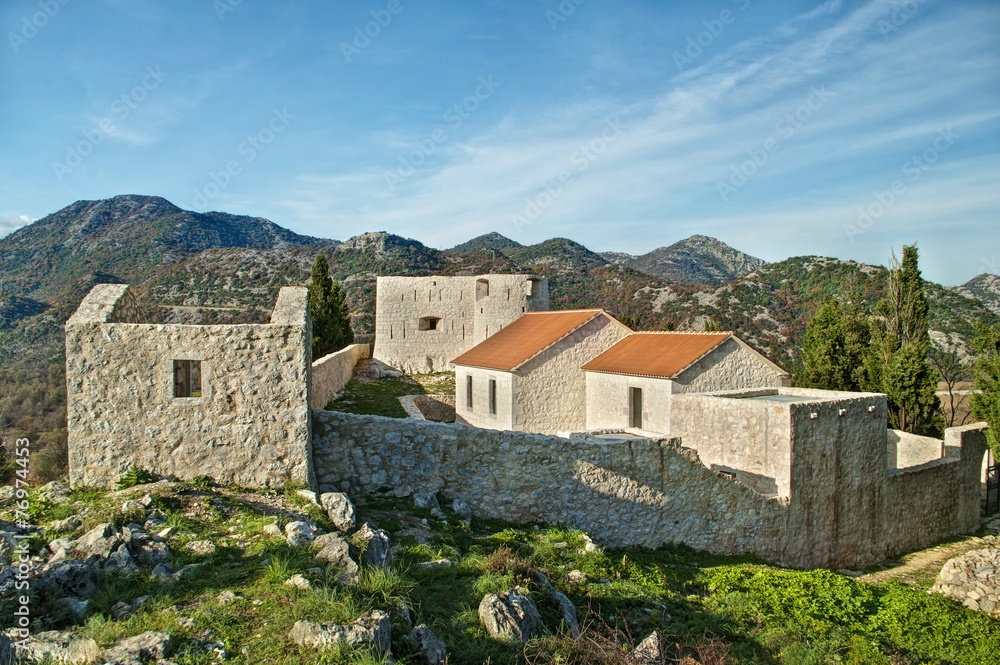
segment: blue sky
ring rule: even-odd
[[[302,233],[341,239],[366,231],[385,230],[443,248],[492,230],[527,244],[562,235],[595,249],[642,253],[698,232],[770,261],[811,253],[884,265],[892,248],[918,241],[925,277],[957,285],[982,272],[1000,272],[1000,4],[993,0],[828,2],[729,0],[701,3],[576,0],[447,3],[428,0],[267,3],[232,0],[3,0],[0,11],[0,234],[77,201],[131,193],[163,196],[182,208],[257,215]]]

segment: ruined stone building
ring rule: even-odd
[[[418,373],[449,370],[451,360],[516,320],[524,313],[549,310],[548,279],[542,276],[521,274],[491,274],[475,276],[445,277],[378,277],[376,285],[376,313],[374,358],[409,373]]]

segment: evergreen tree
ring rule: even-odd
[[[329,275],[329,268],[325,255],[321,254],[316,258],[312,271],[309,291],[310,309],[313,327],[313,358],[317,359],[344,348],[353,342],[354,337],[350,322],[350,316],[345,303],[345,295],[339,283],[332,280]]]
[[[871,338],[870,322],[855,304],[842,305],[838,300],[831,298],[824,302],[809,322],[802,353],[804,368],[799,383],[802,387],[853,392],[860,391],[865,382],[865,358]]]
[[[891,261],[887,296],[880,302],[872,322],[872,342],[865,364],[865,389],[887,394],[889,423],[893,428],[921,435],[940,435],[944,422],[940,400],[936,394],[938,375],[928,357],[930,346],[928,311],[923,281],[918,266],[917,246],[904,246],[902,263],[893,255]]]
[[[971,406],[973,414],[977,419],[987,422],[989,426],[987,433],[987,440],[995,459],[1000,459],[1000,326],[990,327],[980,324],[978,328],[978,336],[974,344],[979,357],[976,362],[974,387],[976,391],[971,398]]]

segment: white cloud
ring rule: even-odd
[[[5,237],[14,231],[36,220],[26,215],[11,215],[13,216],[0,217],[0,237]]]

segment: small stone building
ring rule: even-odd
[[[127,285],[102,284],[94,287],[66,324],[67,417],[70,481],[72,485],[108,486],[133,466],[186,478],[207,474],[221,482],[252,486],[282,486],[287,480],[312,484],[310,395],[311,337],[307,290],[303,287],[282,287],[269,324],[213,325],[146,324],[138,303]]]
[[[581,366],[628,335],[632,331],[602,309],[527,313],[471,349],[452,360],[456,370],[456,421],[482,428],[542,433],[582,430],[586,423],[586,382]]]
[[[759,388],[777,388],[789,385],[790,375],[730,332],[636,332],[626,337],[582,366],[586,376],[586,426],[587,430],[634,429],[671,435],[671,394]]]
[[[408,373],[451,370],[449,361],[516,320],[524,313],[549,310],[548,278],[529,274],[489,274],[476,276],[378,277],[376,283],[376,313],[374,358]]]

